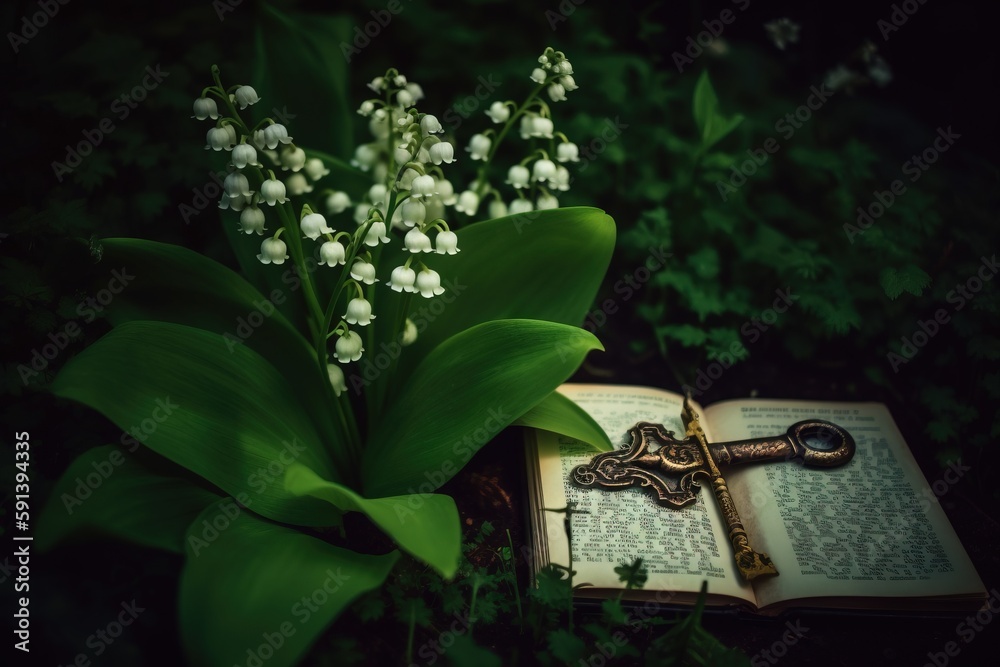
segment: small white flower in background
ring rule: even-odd
[[[445,230],[438,233],[435,240],[436,244],[436,252],[439,254],[446,254],[453,255],[459,253],[457,233]]]
[[[396,93],[396,99],[399,106],[404,107],[409,107],[413,105],[415,101],[413,95],[409,91],[404,88],[400,90]]]
[[[537,210],[542,210],[558,208],[559,204],[558,199],[550,194],[548,195],[542,195],[537,198],[536,205]]]
[[[337,360],[343,363],[351,362],[360,359],[364,351],[361,338],[356,332],[348,331],[337,340],[335,347]]]
[[[371,208],[370,204],[366,203],[358,203],[355,207],[353,216],[354,220],[359,226],[363,224],[368,220],[369,212]]]
[[[202,97],[196,99],[193,106],[194,118],[201,120],[209,118],[216,120],[219,118],[217,104],[214,98],[208,97]]]
[[[320,248],[320,253],[321,263],[331,267],[338,265],[342,265],[346,264],[346,250],[342,244],[338,241],[325,241]]]
[[[327,365],[328,377],[334,391],[336,397],[339,397],[347,389],[345,376],[342,369],[337,365],[332,363]]]
[[[306,160],[305,152],[302,148],[294,146],[287,146],[280,152],[280,162],[282,166],[282,170],[289,171],[298,172],[304,167]]]
[[[502,102],[496,100],[485,113],[495,124],[504,123],[510,118],[510,108]]]
[[[238,144],[239,140],[236,128],[233,124],[227,124],[223,127],[227,133],[228,137],[228,144],[225,148],[225,150],[230,151]]]
[[[324,216],[318,213],[311,213],[304,216],[300,223],[300,228],[304,236],[315,241],[321,234],[330,234],[335,231],[328,226]]]
[[[326,197],[325,203],[328,215],[338,214],[344,211],[351,203],[349,196],[345,192],[339,191],[335,191]]]
[[[436,181],[435,186],[438,197],[441,203],[447,206],[453,205],[457,200],[453,186],[447,179],[440,179]],[[431,219],[443,216],[440,215],[431,216]]]
[[[351,277],[368,285],[374,284],[379,281],[376,277],[376,270],[374,265],[362,259],[355,259],[350,271]]]
[[[231,197],[229,194],[223,193],[219,202],[218,207],[223,210],[230,209],[237,212],[242,211],[246,206],[250,204],[250,197],[242,195],[242,194]]]
[[[247,177],[243,174],[239,172],[234,172],[227,175],[224,181],[224,189],[231,199],[241,195],[245,197],[250,196],[252,192],[249,187],[249,183]]]
[[[367,171],[378,162],[378,152],[371,144],[361,144],[355,150],[354,156],[351,162],[352,166],[358,167],[363,171]]]
[[[400,338],[400,344],[404,347],[408,346],[415,342],[418,336],[418,330],[415,324],[411,319],[407,318],[404,324],[404,329]]]
[[[246,109],[246,107],[255,104],[260,100],[254,88],[245,85],[239,87],[235,92],[234,99],[239,104],[241,110]]]
[[[418,292],[427,299],[444,293],[444,289],[440,284],[440,275],[435,271],[425,268],[416,275],[416,287]]]
[[[533,210],[533,205],[531,201],[526,199],[518,198],[511,202],[509,206],[509,213],[510,215],[525,213],[529,212]]]
[[[393,291],[400,292],[416,292],[414,285],[416,279],[416,275],[414,270],[405,266],[399,266],[393,269],[388,285]]]
[[[534,162],[532,176],[533,180],[543,182],[556,176],[556,166],[551,160],[545,159],[540,159]]]
[[[386,83],[384,77],[380,76],[375,78],[368,84],[367,84],[369,88],[375,92],[380,92],[385,89]]]
[[[405,76],[401,74],[399,74],[393,78],[393,84],[397,87],[405,87],[407,83],[407,80]]]
[[[554,127],[552,119],[544,118],[539,116],[532,119],[530,136],[550,139],[553,138],[553,131]]]
[[[404,246],[406,250],[412,253],[428,252],[433,252],[431,240],[428,236],[417,227],[414,227],[407,232],[404,238]]]
[[[368,326],[375,317],[372,313],[372,306],[365,298],[358,297],[353,299],[348,303],[346,313],[344,317],[348,324],[356,324],[360,326]]]
[[[508,212],[507,205],[502,200],[494,198],[489,205],[488,212],[491,219],[507,216]]]
[[[304,168],[306,173],[311,180],[315,181],[329,174],[330,170],[326,168],[322,160],[318,158],[311,158],[306,161]]]
[[[434,177],[430,175],[424,174],[414,178],[411,187],[411,196],[416,198],[423,197],[428,197],[436,194],[436,183]]]
[[[788,43],[795,43],[799,41],[799,36],[800,26],[787,18],[780,18],[764,24],[765,31],[772,42],[779,50],[784,50]]]
[[[547,77],[546,72],[541,68],[535,68],[531,74],[530,79],[535,82],[540,84],[544,83]]]
[[[243,143],[234,147],[231,156],[233,164],[236,168],[242,169],[249,165],[256,166],[261,166],[257,161],[257,156],[256,149],[250,144]]]
[[[242,209],[240,220],[240,230],[247,234],[256,233],[261,236],[265,230],[265,216],[262,210],[255,205]]]
[[[527,167],[520,165],[513,165],[508,171],[508,176],[506,182],[516,188],[523,188],[528,187],[530,179],[530,173]]]
[[[376,220],[369,228],[364,243],[367,245],[372,247],[376,246],[380,243],[387,243],[391,240],[387,236],[387,230],[385,221]]]
[[[429,155],[431,160],[435,165],[439,165],[443,163],[450,163],[455,161],[454,154],[454,148],[450,142],[440,142],[432,145],[429,149]]]
[[[524,140],[531,138],[533,130],[535,114],[527,113],[521,117],[519,128],[520,138]]]
[[[393,158],[396,164],[401,165],[405,164],[411,160],[413,156],[412,152],[405,146],[399,146],[393,150]]]
[[[478,209],[479,202],[479,198],[477,194],[471,190],[465,190],[459,197],[455,207],[456,211],[467,214],[471,216],[475,214]]]
[[[233,141],[231,131],[225,128],[230,126],[212,128],[207,132],[206,139],[206,150],[210,149],[216,151],[231,150]]]
[[[424,222],[426,215],[426,206],[421,202],[414,199],[408,199],[401,205],[401,219],[403,224],[408,227],[412,227],[420,224]]]
[[[428,114],[423,117],[420,121],[420,126],[422,133],[426,136],[436,133],[443,133],[444,129],[436,116]]]
[[[293,173],[287,178],[286,183],[289,193],[293,196],[297,196],[306,193],[312,192],[313,188],[303,174],[299,173]]]
[[[475,134],[470,140],[468,147],[465,149],[470,152],[472,160],[486,160],[490,150],[492,142],[490,138],[483,134]]]
[[[275,179],[267,179],[261,184],[260,194],[264,199],[267,204],[273,206],[277,203],[283,203],[287,202],[285,184]]]
[[[277,265],[283,264],[288,257],[286,244],[282,240],[273,238],[267,238],[262,242],[261,249],[261,253],[256,256],[263,264],[269,264],[273,263]]]
[[[568,191],[570,188],[570,175],[568,169],[561,165],[557,166],[555,178],[550,180],[550,185],[561,191]]]
[[[557,147],[557,160],[560,162],[579,162],[579,148],[575,143],[569,142],[562,142]]]
[[[287,144],[291,142],[293,138],[288,135],[287,130],[283,124],[272,124],[262,129],[264,142],[268,149],[275,149],[279,144]]]
[[[369,188],[368,195],[371,205],[379,207],[386,203],[388,190],[386,186],[382,183],[376,183]]]
[[[424,93],[420,85],[414,82],[406,83],[405,89],[410,93],[414,102],[417,102],[421,100],[425,97]]]
[[[547,89],[547,92],[552,102],[566,101],[566,91],[564,87],[561,83],[556,82],[549,85]]]
[[[560,78],[559,82],[563,87],[566,92],[571,92],[578,89],[578,85],[577,85],[573,76],[569,75],[565,75]]]
[[[381,141],[385,139],[389,136],[390,132],[388,121],[383,110],[376,111],[369,122],[369,130],[377,141]],[[382,111],[382,114],[378,114],[378,111]]]
[[[252,143],[258,150],[265,151],[267,148],[263,130],[256,130],[251,134],[250,139]]]
[[[440,196],[435,196],[425,200],[426,212],[425,220],[435,220],[439,218],[443,218],[446,214],[445,208],[445,204]],[[453,199],[458,200],[454,196]]]
[[[375,110],[375,103],[371,100],[365,100],[360,106],[357,112],[360,115],[367,117],[371,115]]]

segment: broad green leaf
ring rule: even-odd
[[[930,276],[914,264],[909,264],[899,269],[888,267],[882,270],[880,274],[880,283],[885,293],[893,301],[905,291],[916,296],[920,296],[925,288],[929,286],[931,282]]]
[[[219,499],[218,495],[194,485],[190,480],[156,474],[137,461],[136,452],[118,446],[106,445],[91,449],[79,456],[61,476],[39,518],[39,529],[35,543],[41,551],[49,549],[57,542],[74,533],[93,530],[106,533],[144,545],[182,553],[185,532],[194,519],[206,506]]]
[[[525,412],[539,403],[576,370],[590,349],[604,349],[593,335],[576,327],[534,320],[502,320],[483,323],[456,335],[434,349],[418,367],[371,431],[362,469],[365,495],[372,498],[414,492],[422,487],[436,488],[453,476],[478,449]]]
[[[188,544],[198,545],[198,555],[191,548],[181,578],[179,605],[182,636],[191,664],[204,666],[263,664],[269,667],[285,667],[296,664],[316,639],[357,596],[381,586],[400,554],[364,555],[334,546],[283,526],[271,524],[244,512],[231,521],[218,521],[225,508],[214,504],[192,523]],[[212,542],[202,547],[204,520],[220,526]]]
[[[582,323],[604,278],[614,246],[615,236],[614,220],[598,209],[577,207],[536,211],[473,224],[458,231],[460,253],[453,256],[426,255],[421,258],[439,273],[448,292],[431,300],[415,297],[408,312],[420,331],[418,339],[403,358],[420,359],[444,340],[475,325],[492,320],[524,318],[578,325]]]
[[[326,437],[339,442],[344,436],[337,423],[331,420],[324,384],[328,379],[320,371],[311,346],[275,307],[302,298],[298,282],[284,281],[264,295],[237,274],[220,264],[200,254],[178,246],[137,239],[107,239],[102,241],[104,262],[114,271],[125,274],[128,283],[108,306],[111,321],[116,324],[132,320],[157,320],[192,326],[224,336],[229,349],[244,345],[261,354],[287,379],[297,398]]]
[[[609,451],[613,448],[607,435],[591,416],[573,401],[555,391],[548,396],[513,422],[516,425],[541,429],[564,435],[589,444],[601,451]]]
[[[304,465],[292,465],[285,475],[286,488],[294,494],[322,499],[345,511],[356,511],[364,514],[396,541],[400,548],[435,568],[443,577],[452,578],[457,570],[461,553],[461,536],[459,515],[454,501],[450,496],[426,493],[372,499],[364,498],[344,486],[324,480]]]
[[[707,69],[701,73],[695,87],[693,99],[693,114],[696,125],[703,139],[708,136],[709,126],[716,113],[718,105],[718,98],[710,81]]]
[[[323,443],[279,372],[258,354],[242,346],[229,351],[222,337],[199,329],[159,322],[130,322],[117,327],[68,362],[51,387],[55,395],[79,401],[103,413],[125,431],[141,433],[144,445],[207,480],[243,502],[242,495],[251,497],[253,511],[272,519],[305,525],[327,525],[338,522],[339,514],[325,502],[291,495],[283,488],[282,473],[294,461],[308,466],[326,478],[340,480],[323,449]]]

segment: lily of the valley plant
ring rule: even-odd
[[[554,430],[606,447],[608,439],[591,419],[553,391],[600,342],[579,327],[604,275],[614,243],[614,223],[603,211],[583,208],[539,210],[553,205],[551,189],[569,181],[548,156],[573,157],[564,136],[556,146],[547,107],[536,99],[543,88],[555,102],[576,86],[566,57],[548,49],[531,77],[537,85],[522,105],[501,101],[487,112],[499,131],[469,144],[472,159],[492,157],[496,145],[515,123],[531,125],[526,138],[545,140],[510,177],[519,201],[535,198],[521,213],[451,229],[448,207],[469,216],[484,195],[499,198],[482,171],[473,186],[458,198],[445,173],[456,154],[436,117],[417,109],[424,92],[393,68],[369,84],[376,96],[360,104],[375,140],[358,149],[354,160],[375,179],[368,189],[351,187],[365,174],[330,156],[300,146],[294,129],[269,118],[249,119],[259,96],[250,85],[223,86],[218,70],[194,104],[194,116],[207,126],[205,147],[230,159],[220,209],[243,275],[185,248],[137,239],[103,239],[103,261],[137,275],[109,309],[113,330],[68,363],[52,385],[54,393],[97,409],[144,446],[128,451],[107,444],[85,453],[67,469],[42,517],[41,547],[85,527],[186,555],[179,602],[184,646],[195,665],[245,664],[252,655],[272,666],[294,664],[351,599],[382,584],[403,553],[447,577],[455,575],[461,554],[459,516],[452,498],[435,492],[499,431],[514,422]],[[347,512],[363,513],[397,545],[376,555],[353,550],[354,536],[341,520]],[[81,494],[79,482],[95,470],[111,470],[96,489]],[[267,639],[282,635],[280,649]]]

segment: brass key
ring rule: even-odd
[[[597,487],[612,490],[636,486],[652,489],[660,504],[675,508],[686,507],[696,500],[695,491],[699,486],[696,475],[707,475],[727,524],[737,566],[742,576],[749,581],[758,576],[778,573],[767,554],[753,550],[733,500],[718,466],[793,459],[813,467],[832,467],[846,464],[853,457],[856,447],[853,437],[842,427],[824,420],[805,420],[793,424],[784,435],[720,443],[708,443],[696,414],[685,399],[682,417],[686,427],[686,438],[679,440],[660,424],[641,422],[629,430],[630,442],[617,451],[597,455],[589,464],[576,467],[572,473],[573,482],[584,487]],[[809,441],[818,441],[830,447],[816,449]]]

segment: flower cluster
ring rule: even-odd
[[[325,340],[335,338],[333,355],[340,364],[359,361],[365,351],[359,330],[374,321],[371,293],[377,281],[380,246],[392,242],[390,227],[405,232],[402,245],[410,254],[403,264],[392,269],[387,285],[394,291],[433,297],[444,293],[439,274],[420,261],[421,253],[457,254],[458,238],[443,218],[446,206],[460,204],[440,167],[455,160],[453,145],[440,136],[444,130],[435,116],[419,112],[415,105],[423,96],[423,90],[392,68],[368,85],[379,97],[364,101],[357,113],[369,118],[369,127],[376,141],[357,147],[352,164],[373,174],[374,184],[356,205],[346,192],[324,189],[316,195],[322,199],[293,208],[290,198],[312,194],[315,184],[331,172],[323,162],[295,144],[286,127],[267,117],[251,128],[238,113],[261,100],[253,87],[242,85],[224,89],[217,68],[213,68],[216,86],[207,87],[194,103],[194,119],[217,121],[206,136],[206,149],[230,152],[229,170],[219,206],[240,213],[240,231],[263,236],[268,230],[266,208],[274,209],[277,229],[263,240],[257,258],[264,264],[282,264],[291,257],[306,286],[304,290],[313,324],[325,332]],[[320,267],[342,268],[327,307],[322,308],[309,271],[304,269],[308,255],[305,240],[315,243],[312,256]],[[346,212],[353,206],[355,227],[352,231],[334,229],[326,218]],[[344,371],[332,362],[326,369],[337,397],[346,389]],[[410,320],[401,317],[400,343],[407,346],[416,339],[416,328]],[[333,318],[334,308],[351,294],[339,322]],[[219,101],[225,105],[229,115],[219,114]],[[290,172],[282,180],[275,176],[277,171]],[[321,200],[327,215],[316,211]],[[259,161],[264,157],[271,165],[267,168]]]

